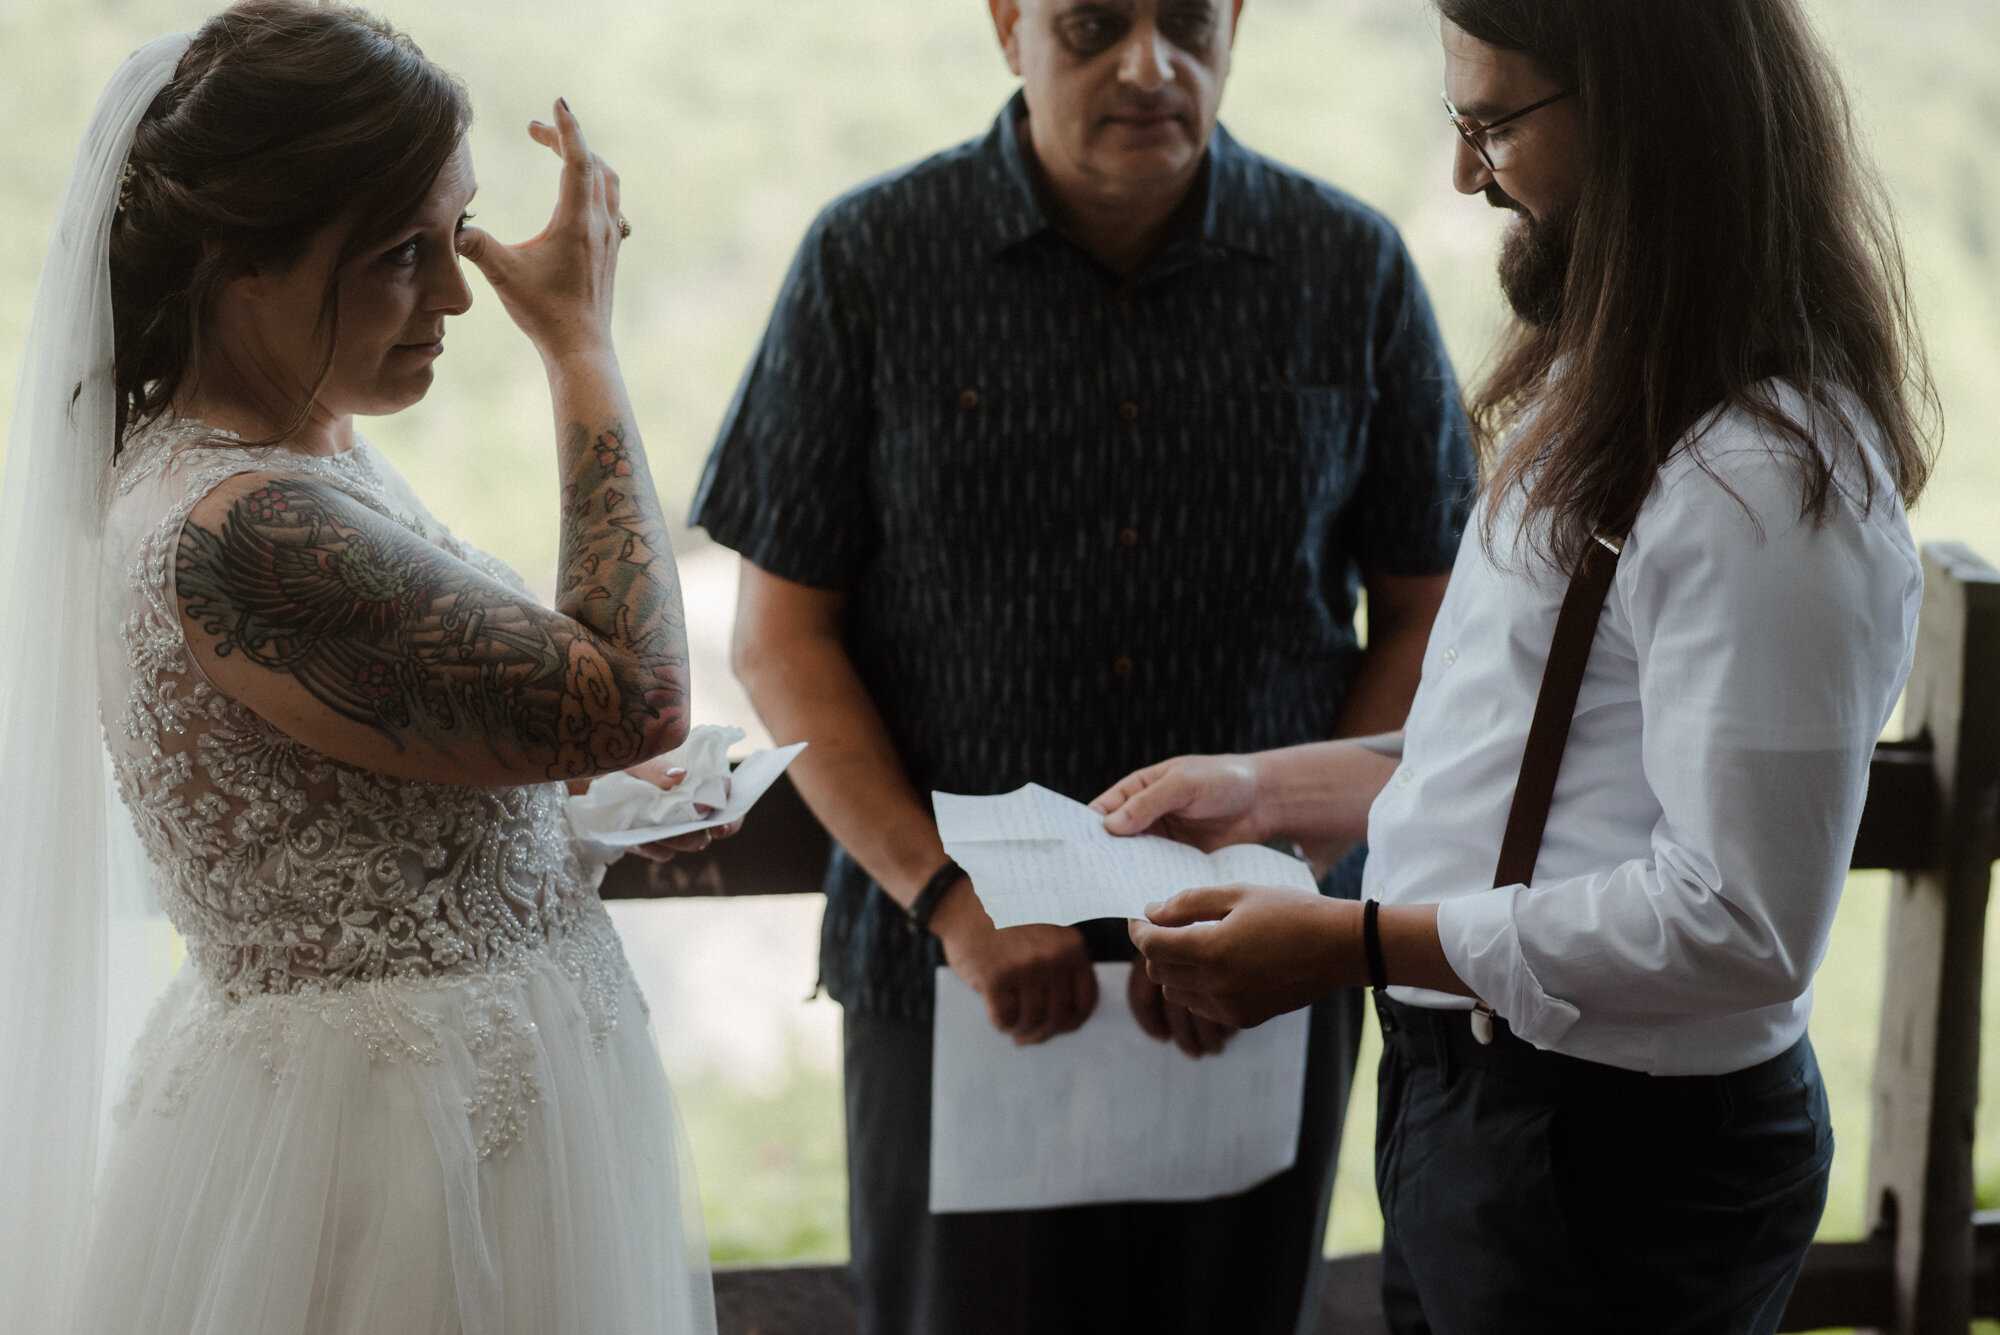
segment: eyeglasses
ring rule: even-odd
[[[1462,116],[1451,101],[1448,91],[1440,95],[1452,125],[1468,146],[1472,148],[1489,170],[1496,172],[1502,169],[1491,154],[1485,142],[1485,137],[1492,131],[1526,116],[1533,112],[1573,96],[1576,90],[1566,89],[1523,108],[1483,124]]]

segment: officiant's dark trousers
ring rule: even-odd
[[[1291,1335],[1314,1327],[1301,1311],[1316,1301],[1323,1268],[1321,1248],[1347,1091],[1359,1034],[1359,994],[1348,990],[1314,1007],[1298,1158],[1293,1168],[1247,1192],[1213,1201],[1095,1205],[1056,1209],[937,1215],[928,1212],[932,1027],[929,1021],[849,1014],[844,1024],[850,1177],[865,1186],[850,1196],[850,1236],[862,1335]],[[1100,997],[1100,1006],[1126,1004],[1122,993]]]
[[[1312,1008],[1298,1150],[1294,1166],[1243,1194],[1208,1201],[1095,1205],[1056,1209],[936,1215],[928,1209],[933,1026],[931,1021],[845,1012],[844,1025],[851,1273],[861,1317],[860,1335],[1312,1335],[1324,1272],[1322,1246],[1365,1003],[1358,989],[1333,994]],[[1328,873],[1321,892],[1340,898],[1358,898],[1365,846]],[[1122,990],[1100,996],[1099,1006],[1127,1004]]]
[[[1533,1049],[1496,1020],[1492,1045],[1476,1042],[1466,1012],[1412,1008],[1377,997],[1386,1048],[1380,1065],[1377,1180],[1385,1221],[1384,1306],[1394,1335],[1763,1335],[1776,1329],[1823,1210],[1833,1147],[1824,1089],[1809,1039],[1762,1064],[1723,1076],[1654,1077]]]

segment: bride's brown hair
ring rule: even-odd
[[[334,267],[391,239],[412,215],[455,150],[471,115],[464,89],[395,28],[361,10],[288,0],[244,0],[207,20],[136,130],[109,245],[118,437],[165,412],[182,386],[211,305],[224,283],[258,265],[286,265],[300,257],[314,234],[345,216],[356,220]],[[321,310],[326,356],[283,439],[304,422],[329,366],[339,318],[336,281],[330,278]]]
[[[1765,425],[1797,474],[1800,517],[1818,522],[1835,502],[1835,472],[1824,450],[1841,446],[1821,425],[1849,424],[1852,403],[1879,429],[1891,486],[1913,503],[1929,477],[1938,405],[1913,317],[1899,242],[1880,188],[1858,151],[1842,86],[1795,0],[1433,0],[1442,16],[1482,43],[1527,55],[1552,81],[1578,95],[1590,142],[1562,311],[1546,328],[1515,320],[1489,373],[1468,398],[1488,481],[1487,532],[1510,494],[1524,494],[1528,530],[1539,553],[1571,569],[1595,531],[1627,532],[1664,461],[1720,407],[1735,407]],[[1778,377],[1803,394],[1813,421],[1794,421],[1758,385]]]

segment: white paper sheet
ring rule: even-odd
[[[1155,835],[1117,837],[1104,830],[1102,817],[1088,807],[1033,783],[1004,796],[978,797],[933,792],[934,811],[946,851],[970,876],[975,891],[997,927],[1036,923],[1071,924],[1091,919],[1144,917],[1145,906],[1187,889],[1238,883],[1285,886],[1316,894],[1316,886],[1307,863],[1260,845],[1236,845],[1209,854]]]
[[[1076,1032],[1025,1048],[990,1026],[982,999],[947,969],[938,969],[933,1067],[930,1208],[939,1213],[1040,1208],[1118,1201],[1175,1201],[1205,1199],[1247,1190],[1296,1162],[1310,1012],[1297,1011],[1235,1035],[1220,1055],[1195,1059],[1141,1031],[1126,1002],[1127,963],[1097,964],[1100,1000],[1090,1019]]]
[[[726,805],[706,818],[678,823],[594,834],[593,838],[609,848],[627,848],[721,826],[742,819],[807,745],[802,742],[786,747],[755,752],[736,765],[731,777],[730,793]]]

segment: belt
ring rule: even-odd
[[[1459,1067],[1489,1071],[1563,1097],[1610,1101],[1634,1101],[1656,1106],[1662,1102],[1730,1105],[1797,1080],[1809,1057],[1809,1040],[1803,1036],[1785,1052],[1744,1069],[1720,1075],[1658,1076],[1540,1049],[1512,1033],[1503,1017],[1491,1018],[1491,1042],[1484,1042],[1473,1032],[1473,1012],[1406,1005],[1377,992],[1373,996],[1385,1043],[1414,1066],[1437,1068],[1442,1076]]]

